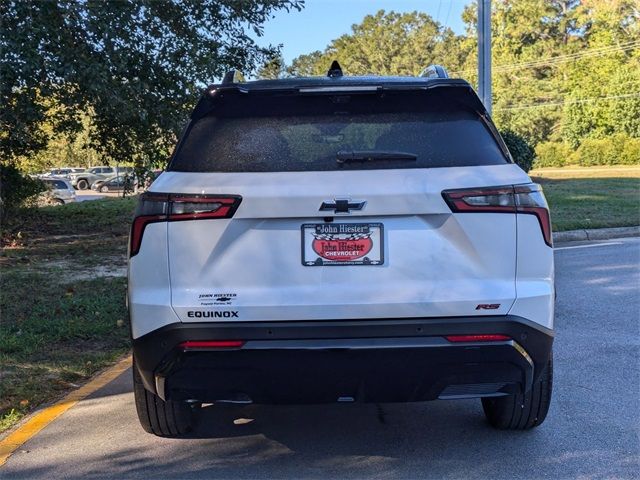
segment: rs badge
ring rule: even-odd
[[[478,310],[492,310],[499,309],[501,305],[502,304],[478,304],[475,309]]]

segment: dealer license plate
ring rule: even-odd
[[[302,237],[302,264],[306,266],[334,266],[357,265],[380,265],[384,264],[383,223],[324,223],[322,224],[305,224],[301,225]]]

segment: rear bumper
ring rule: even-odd
[[[134,340],[133,347],[137,367],[147,389],[166,399],[212,401],[252,401],[258,403],[322,403],[342,400],[370,402],[420,401],[441,398],[461,398],[502,395],[528,390],[547,364],[553,341],[553,332],[523,318],[512,316],[490,316],[492,317],[333,321],[200,323],[178,323],[169,325]],[[180,347],[182,342],[196,340],[241,340],[246,342],[241,348],[199,350]],[[501,334],[509,336],[510,340],[494,342],[451,343],[445,335]]]

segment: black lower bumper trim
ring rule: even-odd
[[[348,399],[370,402],[414,401],[440,398],[464,398],[470,396],[493,396],[528,389],[545,367],[553,341],[553,332],[523,318],[512,316],[333,321],[275,322],[183,323],[169,325],[132,341],[136,364],[146,388],[166,399],[191,399],[207,402],[221,400],[250,399],[257,403],[320,403]],[[180,348],[178,344],[190,340],[241,340],[246,342],[241,349],[199,351]],[[502,334],[511,337],[509,341],[454,344],[445,339],[445,335],[471,335],[475,334]]]

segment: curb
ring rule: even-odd
[[[640,236],[640,226],[633,226],[629,227],[604,228],[598,229],[585,229],[553,233],[553,242],[559,242],[581,241],[596,240],[603,240],[615,238],[630,237]]]
[[[14,429],[9,431],[7,435],[0,441],[0,468],[4,465],[13,453],[50,423],[69,409],[85,398],[114,380],[131,367],[132,359],[131,354],[89,380],[84,386],[72,391],[59,401],[52,405],[36,411],[30,415]]]

